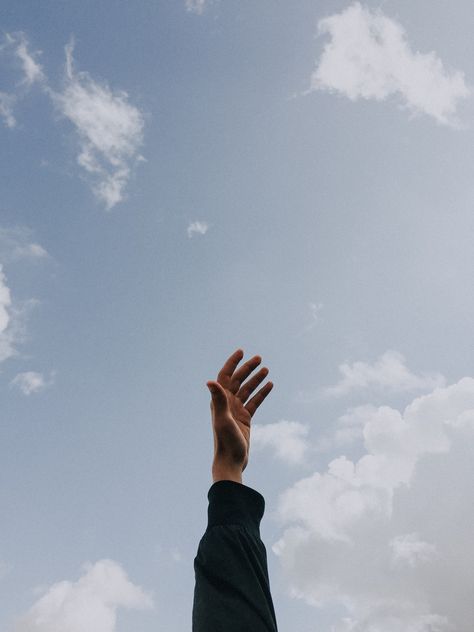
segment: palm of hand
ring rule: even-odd
[[[250,438],[251,415],[245,407],[241,400],[230,391],[225,389],[229,407],[230,416],[235,430],[236,448],[240,448],[238,452],[242,451],[245,455],[245,467],[248,461],[248,457]]]
[[[227,402],[225,408],[215,406],[212,400],[211,405],[214,435],[214,445],[215,459],[224,460],[229,460],[233,463],[237,463],[242,465],[242,472],[247,464],[250,438],[250,428],[251,416],[240,399],[227,387],[219,381],[225,393]]]

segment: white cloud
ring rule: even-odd
[[[6,284],[6,279],[3,270],[2,266],[0,264],[0,334],[2,334],[7,328],[10,320],[9,311],[8,311],[11,304],[11,300],[10,291]]]
[[[189,224],[187,230],[188,237],[191,238],[193,233],[204,234],[206,233],[208,229],[208,225],[204,222],[196,221]]]
[[[185,0],[185,4],[187,11],[200,15],[203,13],[209,0]]]
[[[290,465],[301,465],[305,463],[309,447],[308,442],[306,438],[309,431],[308,426],[294,421],[282,420],[278,422],[263,425],[259,424],[252,424],[251,434],[252,450],[255,451],[270,447],[274,452],[275,457],[284,462]]]
[[[10,385],[18,387],[24,395],[28,395],[42,391],[51,386],[54,382],[54,372],[51,372],[50,377],[47,378],[41,373],[33,371],[20,372],[11,380]]]
[[[26,36],[23,32],[6,34],[4,41],[0,46],[0,52],[9,54],[21,64],[23,79],[16,86],[15,93],[0,91],[0,114],[7,127],[13,128],[16,124],[13,107],[21,92],[24,95],[35,81],[41,83],[43,89],[50,97],[61,114],[73,123],[78,134],[80,147],[77,163],[92,177],[94,195],[110,209],[124,199],[124,189],[132,174],[132,168],[136,163],[145,159],[138,151],[143,142],[144,117],[138,108],[130,104],[128,94],[124,91],[113,91],[106,85],[93,80],[87,72],[74,72],[72,55],[74,44],[72,40],[65,48],[66,56],[66,73],[64,90],[56,92],[47,85],[45,75],[41,66],[35,57],[41,52],[31,53]]]
[[[32,237],[31,230],[22,225],[9,228],[0,227],[0,255],[3,261],[15,261],[21,259],[29,259],[34,260],[47,258],[49,256],[46,250],[39,244],[31,240]]]
[[[10,92],[0,91],[0,115],[4,120],[5,125],[10,128],[16,127],[16,120],[13,113],[13,107],[19,97],[24,96],[33,83],[44,81],[45,77],[40,65],[34,57],[42,52],[38,51],[32,54],[29,50],[29,44],[24,32],[17,32],[12,34],[6,33],[3,41],[0,45],[0,54],[6,55],[14,61],[20,62],[23,78],[15,87],[14,92]]]
[[[109,210],[123,199],[123,191],[131,174],[131,163],[145,159],[137,152],[143,141],[144,117],[138,108],[128,103],[128,94],[123,91],[112,91],[106,84],[102,85],[95,81],[85,72],[74,72],[72,55],[74,44],[72,40],[65,48],[66,54],[66,85],[62,93],[49,92],[54,102],[64,116],[74,124],[79,137],[80,152],[77,158],[78,164],[86,170],[96,180],[93,189],[96,196]]]
[[[6,278],[3,271],[3,267],[0,263],[0,362],[2,362],[16,354],[14,346],[14,331],[12,327],[11,304],[12,306],[11,294],[10,290],[6,283]]]
[[[2,263],[0,263],[0,364],[12,357],[20,355],[16,346],[26,340],[26,322],[29,311],[39,303],[38,299],[31,298],[23,301],[13,300],[12,295]],[[43,258],[49,256],[43,247],[38,244],[30,241],[31,231],[25,227],[18,226],[13,228],[0,228],[0,262],[13,262],[23,258],[34,259]]]
[[[35,60],[35,55],[41,54],[41,50],[34,53],[30,53],[29,49],[29,44],[25,35],[22,31],[14,34],[6,34],[6,39],[9,45],[14,48],[14,53],[21,63],[24,76],[22,83],[25,83],[28,87],[37,81],[43,81],[45,78],[41,65]]]
[[[312,330],[320,323],[321,319],[319,313],[323,307],[323,303],[319,302],[320,303],[310,302],[309,306],[311,314],[311,322],[305,327],[295,335],[300,336]]]
[[[322,309],[323,305],[322,303],[318,303],[310,302],[309,306],[310,308],[313,321],[313,326],[319,322],[319,311]]]
[[[16,127],[16,120],[13,114],[13,106],[16,100],[15,96],[4,92],[0,92],[0,116],[3,117],[5,125],[10,128]]]
[[[429,543],[422,541],[417,533],[410,533],[397,536],[388,541],[392,551],[392,561],[394,565],[402,565],[407,564],[412,567],[424,562],[429,561],[437,554],[436,547]]]
[[[35,243],[29,243],[23,247],[19,247],[16,251],[16,256],[20,258],[31,258],[35,259],[47,257],[48,255],[47,251],[39,244]]]
[[[117,608],[142,609],[153,607],[152,598],[139,587],[131,582],[120,565],[113,561],[104,559],[84,567],[84,573],[77,582],[61,581],[51,586],[48,590],[17,623],[14,632],[116,632]]]
[[[363,428],[368,418],[376,412],[376,407],[370,404],[359,406],[351,407],[346,410],[346,412],[337,419],[337,426],[333,434],[333,443],[338,446],[350,443],[363,438]]]
[[[382,387],[394,392],[408,391],[418,389],[431,389],[445,384],[445,379],[440,373],[434,373],[417,375],[413,373],[406,367],[404,355],[394,350],[387,350],[382,356],[372,364],[360,361],[356,361],[351,365],[344,363],[339,366],[339,370],[343,377],[336,385],[322,388],[320,393],[330,396],[342,396],[356,389],[365,389],[371,386]]]
[[[340,13],[329,16],[319,21],[319,33],[330,35],[330,41],[325,44],[320,60],[312,75],[310,90],[326,90],[338,92],[353,100],[360,98],[382,100],[394,95],[398,96],[403,104],[413,113],[423,113],[433,117],[440,123],[457,127],[456,110],[459,100],[471,95],[471,89],[466,84],[463,71],[447,70],[434,52],[424,53],[413,51],[407,41],[404,28],[396,21],[384,15],[380,9],[372,10],[356,2]]]
[[[416,398],[401,412],[388,406],[367,407],[365,423],[360,419],[353,424],[362,426],[364,449],[360,458],[353,461],[342,455],[332,459],[323,473],[317,472],[298,481],[279,496],[275,518],[285,528],[282,535],[272,548],[279,558],[290,595],[333,614],[335,605],[346,609],[346,616],[335,622],[331,630],[339,632],[441,632],[470,630],[474,619],[474,574],[474,550],[471,545],[474,520],[474,493],[472,483],[472,464],[474,460],[474,378],[466,377],[451,385],[435,388],[431,393]]]

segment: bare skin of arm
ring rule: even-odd
[[[268,368],[263,367],[245,382],[244,382],[258,366],[262,360],[261,356],[255,355],[238,368],[237,367],[244,355],[243,350],[239,348],[228,358],[219,372],[216,380],[210,380],[206,382],[211,394],[211,410],[214,441],[214,456],[212,466],[212,474],[213,482],[221,480],[231,480],[242,483],[242,473],[248,464],[250,443],[251,420],[255,412],[272,389],[273,383],[269,381],[250,398],[252,394],[268,373]]]

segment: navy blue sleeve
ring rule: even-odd
[[[260,522],[264,514],[265,502],[261,494],[248,486],[228,480],[214,482],[208,493],[208,526],[199,543],[197,554],[194,560],[195,584],[192,617],[192,632],[277,632],[277,624],[270,589],[265,546],[260,538]]]

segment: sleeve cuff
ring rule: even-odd
[[[214,526],[221,525],[239,524],[246,527],[252,533],[260,538],[259,526],[265,510],[265,501],[263,496],[255,490],[243,484],[234,481],[226,480],[222,480],[214,483],[210,488],[207,495],[209,500],[208,513],[208,529]]]

